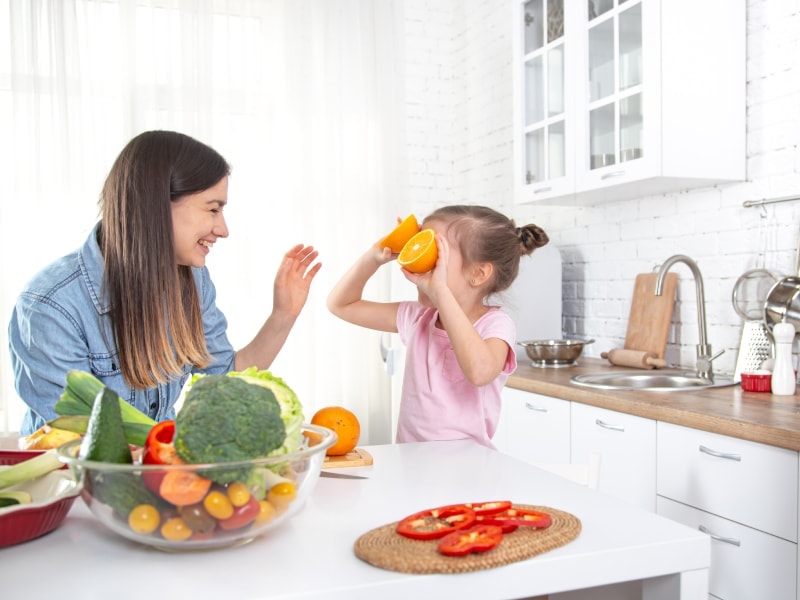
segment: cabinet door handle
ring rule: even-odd
[[[548,410],[547,408],[531,404],[530,402],[525,402],[525,407],[530,410],[546,413]]]
[[[731,460],[737,461],[741,462],[741,455],[737,454],[719,452],[711,449],[702,445],[699,446],[699,451],[715,457]]]
[[[552,190],[552,186],[546,186],[548,187],[544,187],[534,190],[533,192],[534,194],[538,194],[548,192]]]
[[[603,428],[612,430],[617,431],[624,432],[625,430],[624,426],[610,424],[605,422],[600,419],[596,419],[595,424]]]
[[[620,177],[625,175],[625,171],[616,171],[614,172],[606,173],[599,178],[602,180],[604,180],[612,178]]]
[[[723,537],[715,534],[702,525],[699,525],[698,528],[701,532],[708,534],[712,540],[718,541],[729,544],[739,547],[741,544],[740,540],[733,538]]]

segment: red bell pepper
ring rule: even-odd
[[[399,534],[412,539],[421,540],[429,540],[442,537],[453,531],[469,527],[474,524],[477,516],[474,510],[464,504],[450,505],[423,511],[407,516],[398,523],[396,530]]]
[[[546,528],[551,525],[552,519],[549,514],[535,510],[511,508],[502,512],[488,515],[483,515],[478,519],[480,523],[489,525],[506,526],[519,526],[539,528]]]
[[[158,423],[151,428],[148,434],[142,456],[142,463],[149,465],[160,465],[179,464],[183,462],[178,456],[174,448],[173,441],[175,430],[175,420],[166,420]],[[160,486],[165,473],[161,471],[144,471],[142,475],[143,482],[152,492],[159,493]]]
[[[512,507],[512,502],[503,500],[504,501],[492,501],[477,503],[466,503],[466,505],[474,510],[478,516],[492,514],[502,512]]]
[[[503,536],[501,528],[493,525],[477,525],[467,529],[463,529],[450,533],[441,539],[438,544],[438,552],[448,556],[464,556],[471,553],[480,553],[489,551],[501,543]]]

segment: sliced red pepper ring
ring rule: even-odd
[[[501,543],[503,536],[502,530],[499,526],[489,525],[477,525],[468,529],[464,529],[449,533],[439,541],[437,549],[441,553],[448,556],[464,556],[471,553],[480,553],[489,551]]]
[[[474,510],[463,504],[450,505],[423,511],[407,516],[397,524],[396,530],[399,534],[412,539],[421,540],[429,540],[442,537],[453,531],[469,527],[474,524],[477,516]]]
[[[510,521],[505,521],[493,520],[490,518],[494,515],[478,515],[476,519],[476,524],[491,524],[497,526],[499,526],[504,534],[510,533],[514,531],[518,528],[518,525]]]
[[[512,501],[503,500],[501,501],[491,501],[479,503],[466,503],[466,505],[474,510],[478,516],[493,514],[505,511],[512,507]]]
[[[480,519],[481,523],[501,526],[506,525],[512,525],[539,528],[546,528],[551,525],[552,519],[549,514],[535,510],[511,508],[503,512],[489,515],[485,515]]]

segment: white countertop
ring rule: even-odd
[[[3,597],[52,588],[60,598],[140,600],[157,590],[159,598],[271,598],[337,599],[358,600],[457,597],[464,600],[511,599],[653,577],[660,590],[649,597],[706,599],[711,542],[705,534],[580,486],[505,455],[467,441],[367,446],[375,461],[372,466],[336,470],[369,477],[363,480],[321,478],[303,511],[282,526],[242,547],[199,553],[170,554],[136,545],[103,528],[79,498],[61,527],[47,536],[0,550],[0,587]],[[378,569],[356,558],[352,548],[358,536],[417,511],[444,504],[502,499],[522,504],[544,505],[571,513],[582,521],[582,533],[571,543],[531,559],[496,568],[455,575],[409,575]],[[683,577],[661,577],[683,572]],[[663,596],[664,585],[673,591]]]

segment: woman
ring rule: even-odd
[[[100,197],[101,219],[82,247],[40,271],[19,296],[9,326],[9,340],[16,391],[28,407],[19,433],[26,436],[57,415],[54,410],[71,369],[89,371],[142,412],[159,421],[175,417],[174,406],[191,372],[222,373],[249,367],[270,368],[305,303],[312,280],[320,268],[314,248],[300,244],[287,251],[276,275],[272,313],[250,343],[235,352],[226,335],[227,320],[215,303],[216,292],[204,261],[216,241],[229,235],[222,211],[226,205],[230,166],[215,150],[185,135],[168,131],[150,131],[133,138],[115,161]]]

